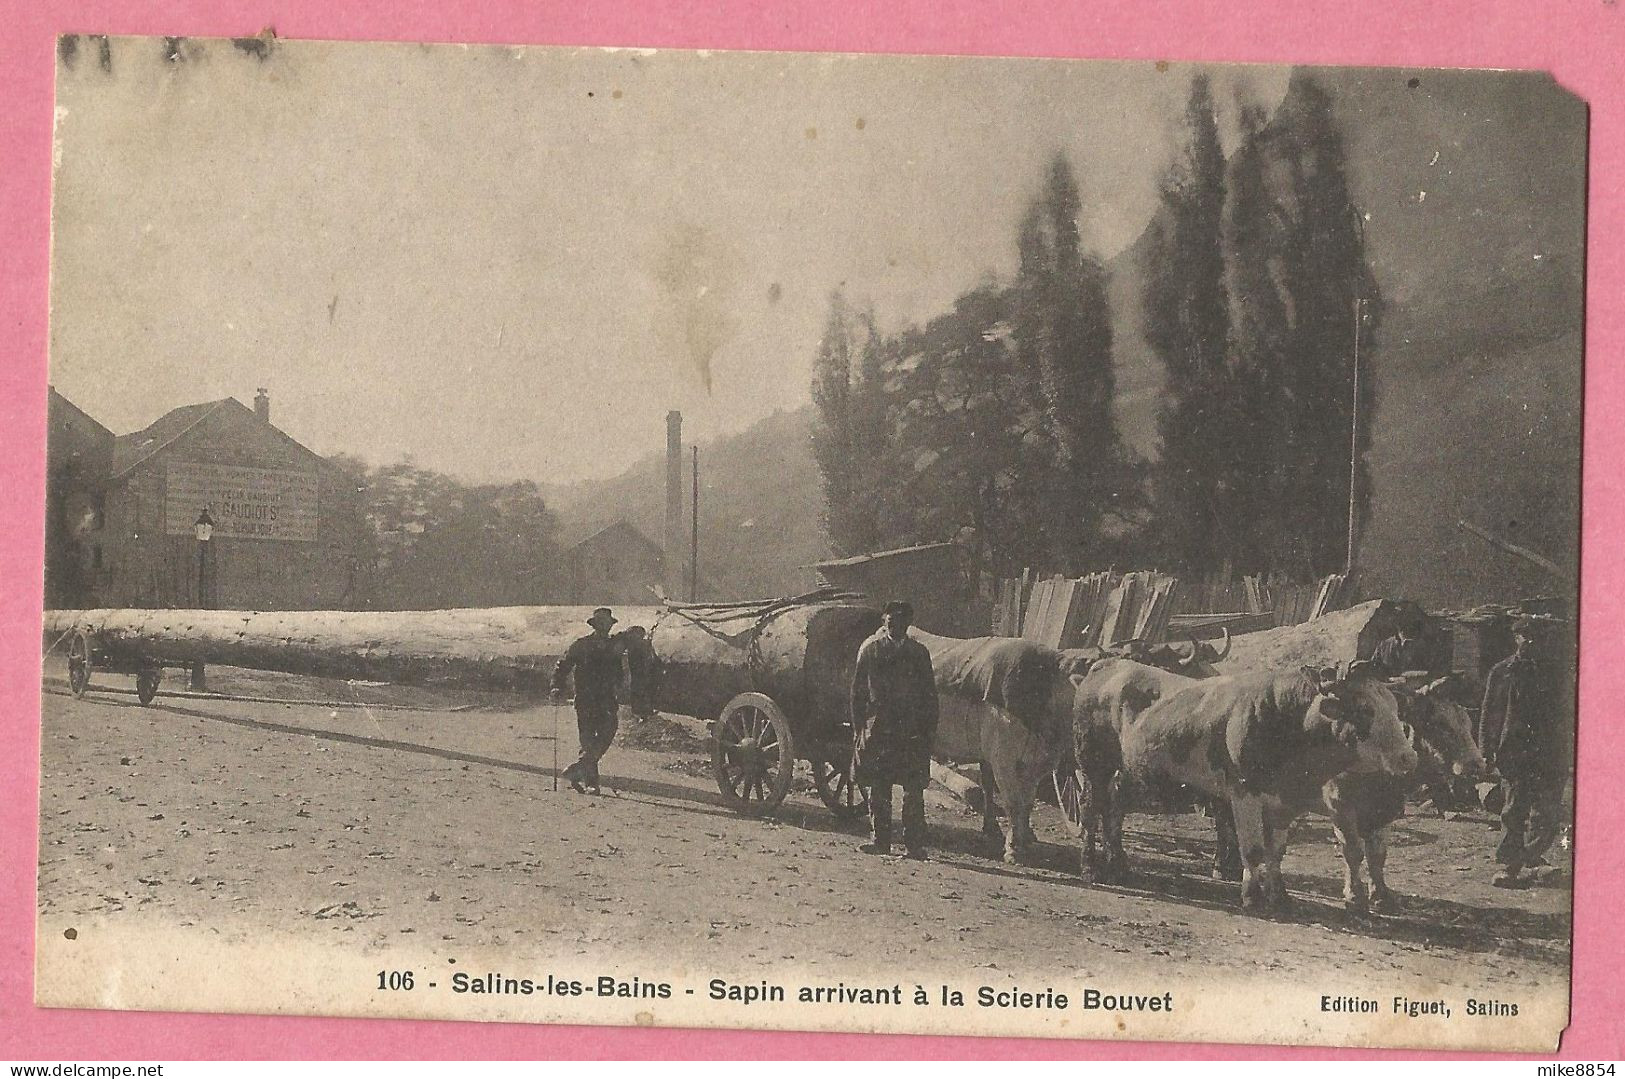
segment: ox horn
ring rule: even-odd
[[[1216,663],[1222,661],[1227,658],[1230,653],[1232,640],[1230,632],[1227,627],[1221,627],[1223,638],[1223,648],[1214,657],[1212,661]]]
[[[1199,658],[1201,654],[1201,647],[1194,637],[1193,635],[1189,637],[1191,648],[1190,655],[1179,658],[1178,665],[1182,668],[1187,667],[1195,663]]]

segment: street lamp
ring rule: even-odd
[[[194,525],[194,531],[198,546],[198,570],[197,605],[199,609],[208,609],[209,605],[205,594],[207,553],[214,526],[214,521],[206,505]],[[206,687],[204,662],[198,661],[193,664],[190,673],[190,689],[202,692]]]

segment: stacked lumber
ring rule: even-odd
[[[999,603],[993,620],[996,636],[1019,636],[1054,648],[1107,647],[1135,638],[1153,642],[1166,639],[1178,579],[1152,570],[1125,574],[1103,571],[1072,579],[1057,575],[1032,581],[1028,589],[1029,576],[1000,582]]]

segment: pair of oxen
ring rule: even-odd
[[[1224,654],[1196,642],[1186,656],[1167,646],[1111,655],[1097,650],[1057,650],[1014,638],[951,639],[920,633],[933,658],[942,709],[935,752],[950,759],[982,761],[985,830],[998,834],[992,795],[995,789],[1006,811],[1004,858],[1013,864],[1035,841],[1029,818],[1039,789],[1070,754],[1081,796],[1078,802],[1082,871],[1087,880],[1120,880],[1128,866],[1122,840],[1124,815],[1136,801],[1180,789],[1206,801],[1217,825],[1215,877],[1240,880],[1242,907],[1279,912],[1290,903],[1280,873],[1290,825],[1305,813],[1324,813],[1332,823],[1346,867],[1344,900],[1351,909],[1389,911],[1398,905],[1384,878],[1387,828],[1404,813],[1405,797],[1433,774],[1477,775],[1485,768],[1464,709],[1451,699],[1452,679],[1384,679],[1359,662],[1344,670],[1312,668],[1219,675],[1216,663]]]

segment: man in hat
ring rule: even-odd
[[[1502,887],[1517,887],[1523,868],[1545,864],[1541,856],[1561,830],[1563,791],[1573,759],[1569,735],[1574,713],[1566,704],[1571,673],[1554,654],[1541,621],[1524,617],[1514,624],[1515,652],[1492,667],[1487,677],[1479,731],[1480,745],[1487,762],[1498,769],[1502,777],[1505,797],[1501,814],[1503,833],[1495,858],[1504,867],[1492,883]]]
[[[1380,642],[1372,653],[1371,661],[1376,671],[1387,677],[1397,677],[1413,671],[1431,671],[1435,665],[1430,656],[1421,635],[1423,627],[1421,616],[1412,614],[1402,618],[1398,625],[1396,633]]]
[[[574,640],[558,664],[553,675],[551,695],[555,701],[563,698],[567,678],[573,674],[580,749],[579,759],[564,770],[563,775],[578,793],[600,793],[598,762],[611,745],[617,729],[617,692],[622,674],[622,650],[609,631],[617,620],[606,606],[594,610],[588,622],[593,632]]]
[[[931,659],[926,647],[906,634],[914,616],[910,603],[893,601],[884,608],[882,626],[859,650],[850,693],[850,715],[856,734],[854,781],[868,790],[873,841],[859,848],[869,854],[889,854],[892,834],[892,785],[900,785],[904,790],[902,813],[904,843],[910,858],[925,859],[926,836],[923,793],[930,780],[930,753],[937,725],[939,708]]]

